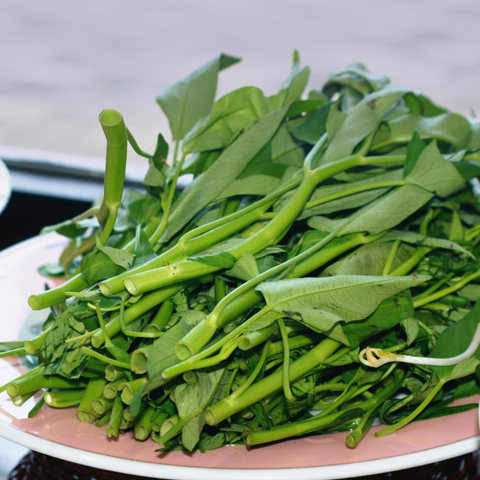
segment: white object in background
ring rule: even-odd
[[[0,213],[3,211],[9,200],[11,193],[11,181],[9,173],[5,165],[0,158]]]

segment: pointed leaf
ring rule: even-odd
[[[416,278],[412,276],[399,277],[358,276],[350,275],[319,278],[307,278],[283,280],[276,282],[267,282],[260,284],[257,288],[264,296],[268,305],[272,306],[275,311],[285,314],[319,332],[328,331],[341,321],[349,322],[362,319],[373,313],[381,302],[401,291],[425,282],[430,277],[422,276]]]
[[[107,255],[114,264],[119,266],[125,269],[128,269],[132,267],[135,257],[135,255],[131,254],[126,251],[103,245],[97,235],[96,240],[96,245],[97,249]]]
[[[233,142],[220,156],[207,172],[200,176],[195,184],[182,199],[181,203],[177,204],[170,218],[167,229],[161,240],[166,241],[176,233],[203,208],[209,204],[235,180],[249,162],[273,136],[277,130],[285,115],[287,107],[286,107],[263,118]]]
[[[426,145],[421,139],[417,132],[414,132],[412,139],[408,145],[405,164],[404,167],[404,173],[403,178],[407,177],[411,173],[415,166],[421,154],[425,149]]]
[[[210,115],[197,123],[193,129],[189,131],[184,140],[185,144],[184,149],[189,152],[197,152],[218,149],[226,147],[230,142],[236,133],[256,120],[260,119],[267,114],[267,105],[262,91],[256,87],[243,87],[226,95],[215,102]]]
[[[378,128],[385,113],[393,107],[403,96],[407,91],[401,87],[389,85],[382,89],[367,96],[349,112],[343,123],[329,143],[329,145],[321,161],[322,165],[347,156],[351,154],[356,146],[367,136]]]
[[[409,183],[419,185],[425,189],[433,192],[440,197],[446,197],[465,187],[465,182],[462,177],[453,164],[444,158],[439,151],[435,140],[422,151],[413,169],[405,179]]]
[[[164,88],[157,97],[157,101],[168,118],[173,136],[175,140],[182,139],[189,130],[201,119],[209,114],[212,108],[217,86],[218,77],[218,73],[222,70],[240,61],[240,59],[222,54],[197,69],[193,72],[177,82]]]

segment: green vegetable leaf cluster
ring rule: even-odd
[[[109,437],[132,429],[137,440],[154,439],[162,452],[173,450],[203,451],[228,445],[256,445],[312,433],[352,430],[346,445],[356,447],[376,416],[388,426],[378,434],[389,433],[415,420],[465,411],[446,406],[450,400],[478,393],[479,349],[454,365],[428,365],[429,360],[453,358],[468,349],[477,329],[480,292],[480,205],[474,185],[479,174],[480,122],[449,111],[357,63],[332,74],[322,87],[306,92],[311,68],[302,66],[298,52],[294,52],[291,72],[272,96],[253,86],[245,86],[216,99],[219,72],[239,62],[238,58],[220,55],[160,92],[156,100],[170,123],[172,143],[159,133],[153,154],[141,149],[119,113],[108,109],[99,117],[108,141],[104,200],[80,216],[45,229],[66,236],[69,242],[57,265],[44,265],[41,272],[67,276],[63,285],[31,296],[29,302],[33,309],[50,308],[51,313],[40,335],[31,340],[2,344],[2,355],[37,355],[40,366],[4,387],[16,402],[46,388],[45,403],[58,408],[78,405],[79,420],[106,425]],[[144,191],[122,192],[127,145],[149,162]],[[360,362],[367,347],[383,350],[383,354],[413,357],[420,365],[397,362],[375,369]],[[191,180],[183,190],[176,188],[180,175],[191,174]]]

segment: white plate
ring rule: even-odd
[[[480,445],[477,411],[473,410],[453,416],[413,423],[392,435],[376,438],[373,433],[382,427],[374,427],[356,449],[350,450],[345,445],[346,433],[313,436],[287,441],[249,450],[242,446],[226,447],[211,452],[187,454],[182,452],[172,452],[161,455],[154,451],[158,446],[152,440],[142,443],[135,442],[132,435],[127,434],[116,440],[108,440],[104,430],[77,421],[75,409],[55,410],[44,406],[33,420],[25,417],[32,406],[33,400],[22,407],[14,407],[5,392],[0,397],[0,436],[39,452],[66,460],[116,472],[156,478],[208,480],[273,480],[292,479],[301,480],[346,478],[388,472],[436,462],[478,450]],[[29,240],[0,253],[0,322],[3,340],[17,339],[25,320],[31,315],[26,300],[30,294],[41,291],[46,280],[36,272],[37,265],[56,260],[64,242],[61,237],[51,234]],[[6,383],[17,376],[18,361],[2,359],[0,363],[0,383]],[[478,397],[465,402],[478,402]]]
[[[11,192],[11,182],[9,173],[3,161],[0,158],[0,213],[3,211],[8,202],[10,198]]]

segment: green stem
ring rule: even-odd
[[[118,396],[118,394],[122,391],[123,387],[127,380],[124,378],[123,378],[113,381],[112,381],[105,386],[103,392],[103,396],[108,399],[113,399]]]
[[[135,439],[139,441],[143,441],[147,439],[150,434],[152,430],[152,419],[155,415],[157,411],[153,407],[149,407],[143,412],[134,428],[134,435]]]
[[[88,287],[88,283],[87,282],[81,273],[79,273],[72,277],[60,286],[45,291],[39,294],[31,295],[28,300],[29,306],[34,310],[39,310],[50,307],[64,301],[67,297],[66,292],[76,292],[81,291]]]
[[[92,409],[92,403],[96,398],[101,397],[105,386],[107,382],[104,378],[91,378],[89,381],[77,410],[77,415],[78,419],[82,422],[90,423],[94,423],[98,419],[99,415]]]
[[[289,338],[289,350],[292,351],[302,348],[309,345],[316,344],[321,340],[322,336],[314,332],[309,332],[297,335],[293,337]],[[284,353],[284,341],[279,341],[277,342],[271,343],[268,354],[268,359],[278,354]]]
[[[454,277],[455,273],[456,272],[451,272],[437,282],[429,288],[420,294],[415,297],[414,296],[414,301],[427,297],[432,294],[436,291],[443,285],[449,281],[450,279]]]
[[[48,391],[44,393],[44,402],[48,405],[52,407],[59,408],[66,408],[74,406],[80,403],[84,395],[84,389],[71,389],[67,390],[63,390],[55,392]]]
[[[37,374],[42,372],[44,370],[44,366],[42,365],[38,365],[38,366],[33,368],[33,369],[26,372],[17,377],[14,381],[4,384],[0,389],[0,393],[4,391],[6,391],[10,384],[17,382],[23,379],[25,379],[29,377],[32,377]]]
[[[178,179],[182,170],[183,165],[186,158],[186,154],[183,154],[181,160],[177,164],[175,173],[170,185],[169,186],[168,198],[167,198],[163,207],[163,214],[160,223],[158,227],[149,240],[151,245],[155,246],[162,236],[165,231],[167,227],[170,215],[170,212],[176,190]],[[178,141],[175,146],[176,153],[178,146]]]
[[[91,349],[87,347],[82,347],[81,350],[82,353],[89,355],[105,363],[119,367],[119,368],[128,369],[130,368],[130,364],[113,359]]]
[[[393,264],[397,251],[400,245],[400,240],[395,240],[397,241],[394,241],[390,251],[386,262],[384,268],[382,272],[382,276],[386,276],[390,274],[389,273]]]
[[[124,185],[128,143],[127,138],[127,132],[122,115],[118,112],[114,110],[104,110],[99,114],[99,119],[107,141],[106,161],[104,187],[104,194],[103,201],[97,216],[100,224],[103,230],[100,240],[104,245],[112,232],[116,220],[118,209],[121,203],[122,199]]]
[[[249,333],[240,337],[238,344],[238,348],[245,351],[255,347],[265,342],[269,338],[277,332],[278,328],[277,324],[273,323],[273,324],[267,327]]]
[[[168,299],[163,302],[152,320],[148,326],[147,331],[155,333],[156,332],[162,332],[170,319],[174,309],[173,303]]]
[[[95,398],[92,402],[92,409],[100,416],[112,410],[114,401],[113,399],[107,399],[103,397]]]
[[[445,382],[440,381],[432,390],[422,403],[411,414],[397,423],[377,432],[374,434],[378,437],[386,435],[392,433],[406,425],[415,419],[428,405],[435,397],[442,388]]]
[[[287,334],[284,322],[282,318],[277,319],[278,323],[282,340],[283,352],[283,370],[282,368],[283,377],[282,379],[284,395],[287,401],[294,399],[290,386],[289,378],[290,362],[290,351],[288,334]]]
[[[305,210],[334,200],[358,193],[371,190],[382,188],[390,188],[405,185],[405,181],[390,181],[388,182],[383,182],[373,183],[366,185],[359,186],[338,192],[313,200],[309,201],[305,206]]]
[[[82,379],[69,379],[58,376],[44,376],[39,370],[38,372],[26,377],[18,378],[14,381],[9,383],[6,389],[9,396],[12,397],[20,396],[35,391],[35,392],[45,388],[56,389],[84,388],[88,383]]]
[[[267,342],[264,347],[260,358],[254,370],[244,383],[239,387],[228,397],[229,401],[233,402],[250,387],[256,379],[260,373],[265,363],[267,356],[269,346],[269,342]]]
[[[462,280],[451,286],[428,296],[414,301],[414,308],[418,308],[429,303],[433,302],[462,288],[467,284],[476,278],[480,277],[480,270],[478,270],[472,274],[465,276]]]
[[[122,420],[123,416],[123,403],[120,397],[115,397],[114,403],[111,414],[109,424],[107,428],[107,434],[109,438],[114,437],[118,437],[120,430],[120,424]]]
[[[282,389],[283,379],[283,372],[277,371],[250,386],[250,388],[232,402],[226,399],[224,399],[207,408],[205,415],[206,422],[210,425],[214,425],[270,395],[276,393]],[[289,380],[291,383],[304,376],[307,372],[321,364],[340,347],[340,343],[327,338],[318,345],[290,365],[290,375]]]
[[[178,284],[171,287],[169,287],[156,291],[144,296],[137,302],[131,306],[125,311],[124,318],[124,324],[127,325],[131,323],[139,317],[174,295],[185,287],[185,284]],[[105,328],[109,337],[113,337],[121,331],[120,313],[115,316],[113,316]],[[95,333],[92,337],[92,345],[96,348],[100,348],[105,341],[104,333],[100,330]]]
[[[354,429],[346,439],[346,443],[347,447],[351,448],[355,448],[363,437],[365,436],[372,424],[374,419],[373,415],[377,408],[377,406],[374,406],[364,414],[359,425]]]
[[[34,418],[38,412],[42,407],[45,403],[45,397],[44,399],[45,392],[44,392],[36,403],[34,407],[30,410],[28,414],[28,418]]]
[[[130,405],[135,395],[146,382],[148,377],[142,377],[135,380],[125,383],[122,390],[121,397],[123,404]]]

